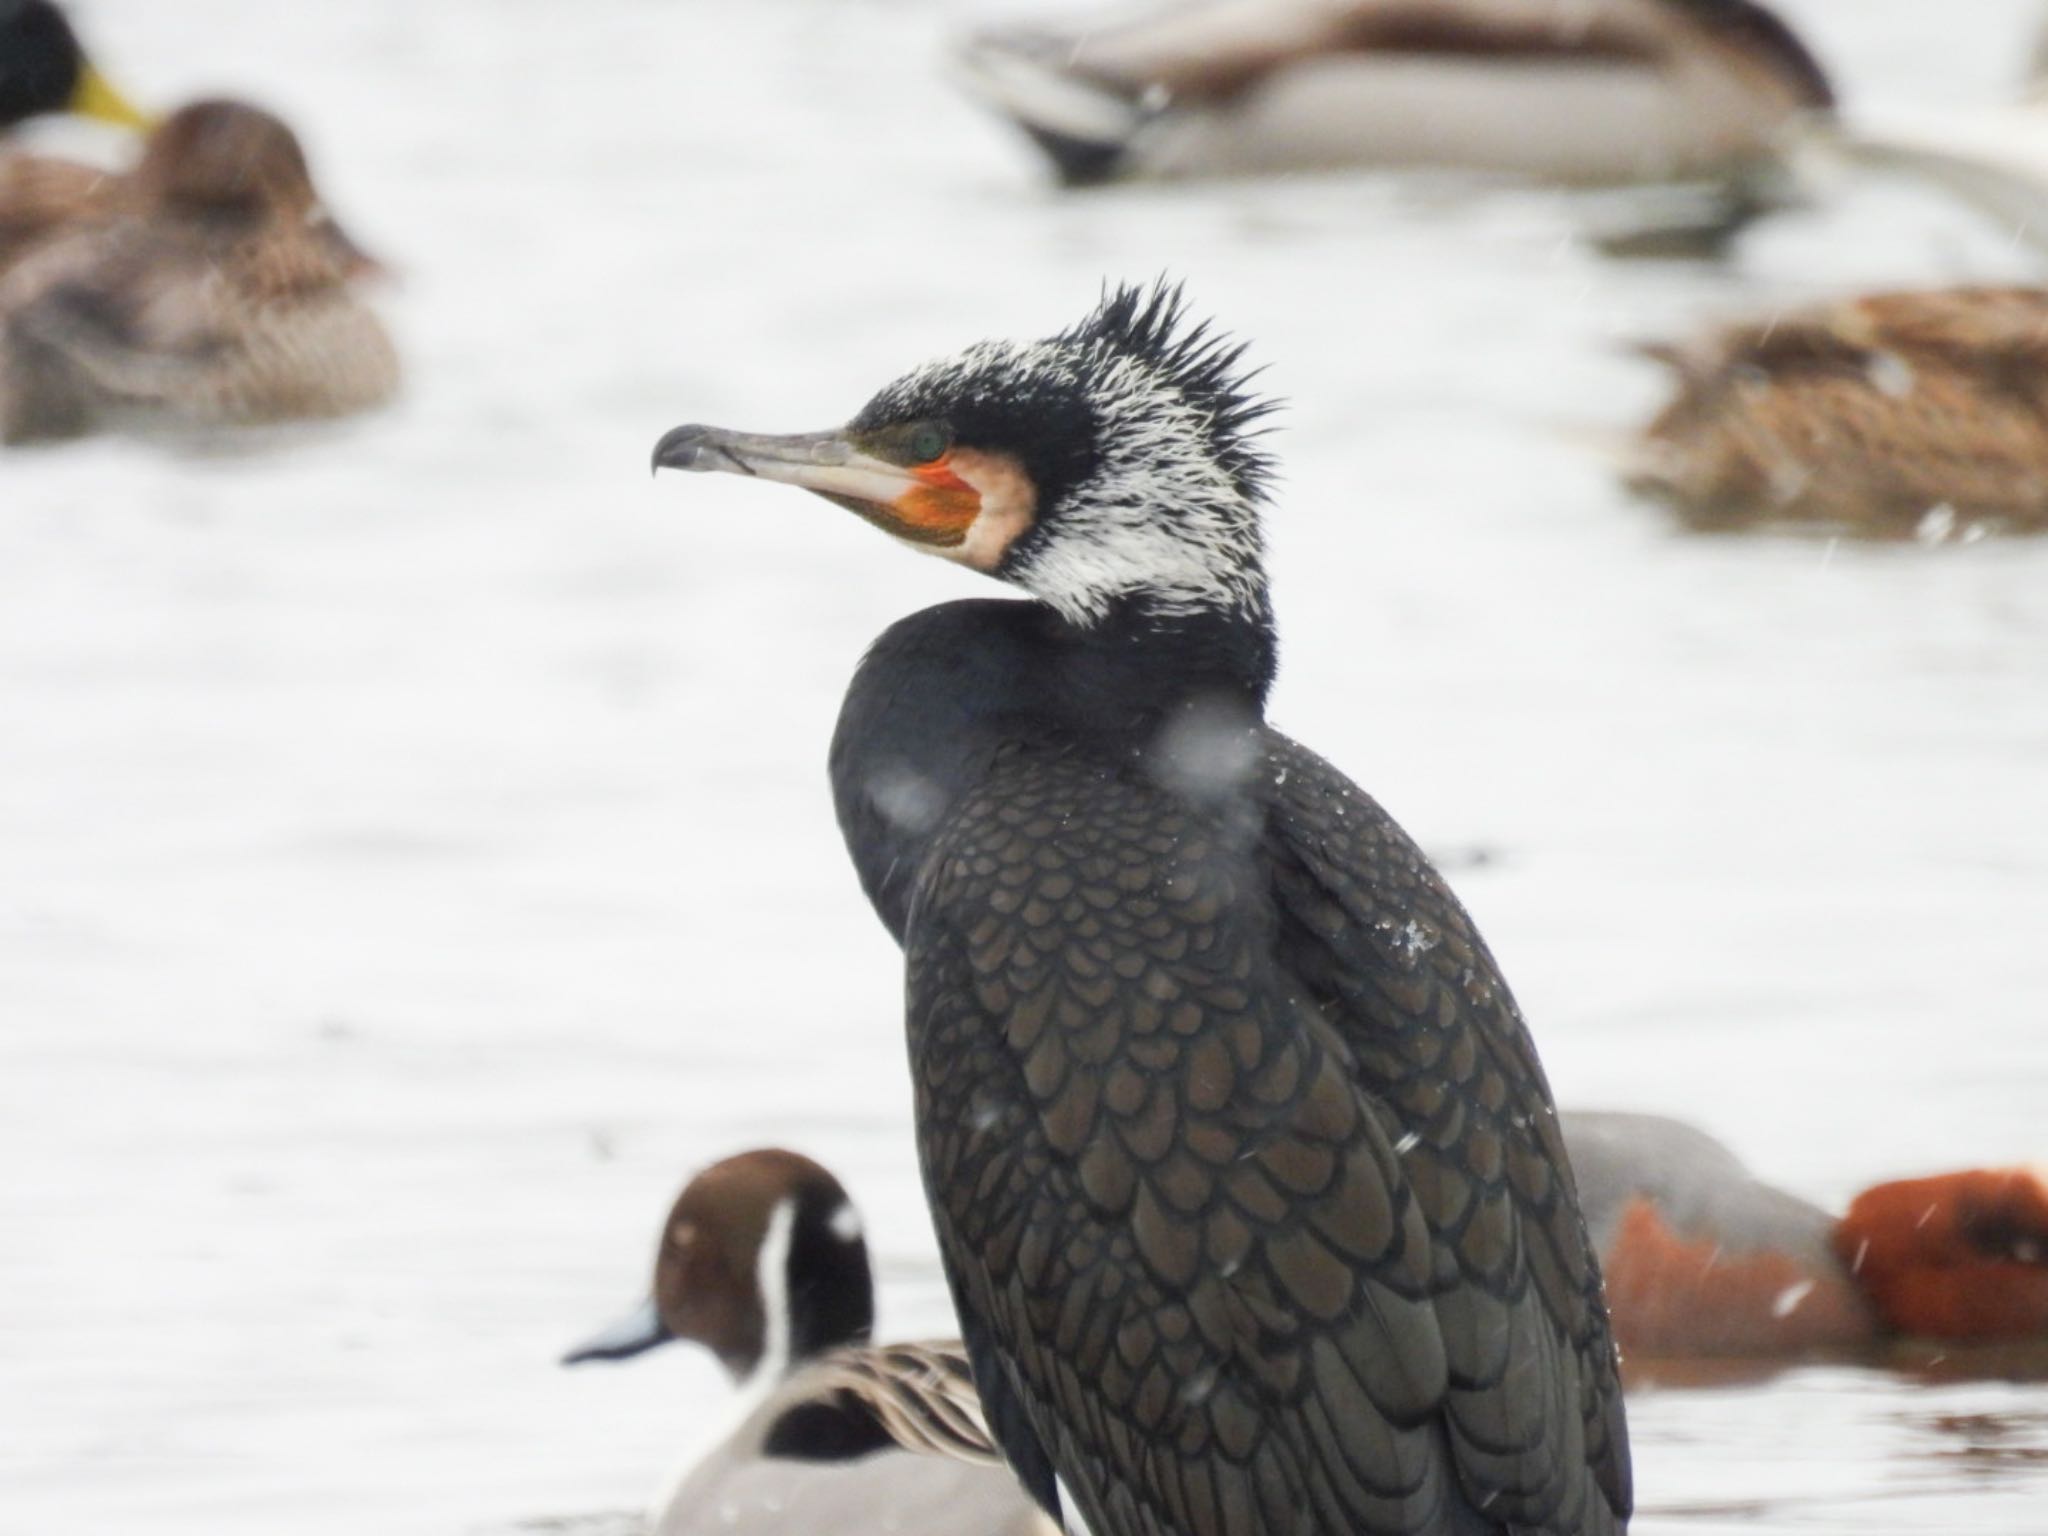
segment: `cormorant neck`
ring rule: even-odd
[[[894,624],[869,650],[849,687],[831,748],[831,774],[839,820],[864,890],[899,943],[905,935],[914,883],[933,832],[1006,747],[1019,740],[1079,744],[1109,758],[1151,754],[1163,743],[1194,767],[1186,788],[1199,796],[1214,788],[1207,765],[1220,765],[1225,775],[1239,748],[1219,739],[1258,725],[1275,664],[1274,630],[1262,594],[1253,610],[1180,607],[1167,613],[1137,597],[1117,599],[1093,622],[1076,623],[1042,601],[969,599],[924,610]]]
[[[1269,604],[1262,590],[1251,608],[1163,606],[1141,593],[1119,598],[1099,620],[1085,624],[1054,616],[1071,659],[1070,684],[1080,684],[1083,694],[1101,689],[1114,695],[1132,725],[1193,701],[1228,702],[1261,717],[1277,664],[1277,642]]]

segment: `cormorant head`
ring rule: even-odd
[[[1124,601],[1169,616],[1212,610],[1266,619],[1266,595],[1258,512],[1272,466],[1256,439],[1271,403],[1248,393],[1241,347],[1187,316],[1179,287],[1162,284],[1109,291],[1089,317],[1056,336],[1032,343],[987,342],[914,371],[881,390],[844,429],[774,438],[696,425],[674,428],[655,447],[655,468],[732,472],[796,484],[848,508],[908,544],[1017,584],[1080,626],[1094,625]]]
[[[68,111],[130,127],[145,127],[148,120],[122,97],[88,61],[67,19],[50,0],[0,0],[0,128],[40,114]]]

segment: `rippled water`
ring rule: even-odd
[[[856,0],[376,0],[292,9],[252,0],[81,5],[108,65],[156,101],[232,84],[302,122],[335,205],[404,275],[391,302],[413,369],[404,407],[360,426],[219,452],[102,442],[0,463],[0,1164],[0,1532],[591,1531],[641,1499],[717,1405],[715,1371],[687,1358],[563,1373],[552,1355],[638,1292],[660,1209],[686,1170],[744,1144],[787,1139],[838,1166],[870,1212],[893,1330],[947,1326],[907,1136],[895,954],[858,894],[831,823],[822,754],[840,689],[865,640],[910,607],[981,588],[821,505],[739,484],[647,480],[650,442],[679,419],[790,429],[837,422],[904,365],[986,334],[1044,334],[1088,306],[1102,277],[1174,270],[1272,366],[1288,475],[1272,530],[1286,656],[1275,718],[1350,770],[1449,862],[1523,1000],[1566,1102],[1672,1110],[1710,1127],[1793,1189],[1829,1201],[1886,1174],[2041,1156],[2048,1067],[2048,542],[1902,548],[1684,538],[1615,490],[1605,448],[1659,393],[1627,340],[1847,286],[2029,272],[2013,237],[1912,192],[1849,189],[1827,210],[1760,230],[1730,267],[1612,266],[1586,254],[1557,200],[1342,181],[1060,198],[942,79],[947,9]],[[1645,1533],[2048,1531],[2048,1387],[1920,1373],[1808,1369],[1763,1385],[1643,1394],[1632,1405]],[[2030,22],[2023,0],[1789,5],[1863,101],[1967,103],[2010,81]]]

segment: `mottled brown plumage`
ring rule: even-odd
[[[346,415],[386,401],[397,388],[399,363],[386,331],[353,289],[369,262],[321,208],[295,135],[272,115],[234,102],[202,102],[179,111],[154,132],[134,173],[99,185],[47,164],[13,172],[40,195],[28,245],[0,281],[0,436],[11,442],[76,435],[108,426],[211,427]]]
[[[2015,530],[2048,528],[2048,289],[1977,287],[1880,294],[1715,329],[1694,341],[1655,352],[1677,372],[1678,392],[1643,432],[1627,474],[1632,488],[1669,505],[1689,522],[1709,529],[1806,522],[1881,538],[1976,524]]]
[[[110,195],[124,179],[101,168],[53,156],[18,153],[0,156],[0,274],[39,244],[67,228],[110,212]]]

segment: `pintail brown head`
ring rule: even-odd
[[[782,1149],[755,1149],[718,1162],[693,1177],[676,1201],[661,1232],[650,1298],[625,1317],[564,1355],[564,1363],[628,1358],[675,1338],[710,1348],[736,1380],[773,1379],[829,1348],[867,1340],[873,1324],[872,1276],[860,1218],[840,1183],[820,1164]]]

